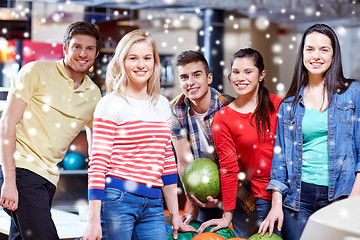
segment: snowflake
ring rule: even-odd
[[[246,176],[247,175],[243,172],[239,172],[238,177],[238,179],[242,181],[243,180],[245,180]]]
[[[252,15],[256,13],[257,9],[255,5],[251,5],[248,10],[249,14]]]
[[[187,133],[186,129],[182,128],[180,131],[181,136],[186,137]]]
[[[277,154],[281,153],[282,150],[280,146],[276,146],[275,148],[274,146],[274,153]]]
[[[214,153],[215,149],[214,150],[214,146],[210,146],[207,148],[207,152],[211,154],[212,153]]]
[[[27,229],[25,233],[26,236],[31,237],[33,235],[31,230],[29,229]]]
[[[255,27],[256,25],[257,29],[262,30],[266,30],[270,24],[269,20],[265,17],[260,17],[258,18],[257,18],[255,22]]]
[[[13,155],[14,159],[16,160],[20,159],[21,155],[20,152],[16,151],[15,151]]]
[[[260,162],[260,164],[259,164],[261,168],[266,168],[264,167],[268,166],[268,164],[266,160],[265,159],[261,159]]]
[[[76,145],[75,144],[71,144],[69,148],[71,151],[76,151]]]
[[[274,64],[280,65],[283,64],[283,59],[281,57],[277,56],[276,55],[273,59]]]
[[[50,110],[50,106],[46,104],[42,106],[42,109],[44,112],[48,112]]]
[[[188,153],[186,154],[185,155],[185,160],[189,163],[193,161],[193,157],[192,153]]]
[[[183,193],[183,192],[182,188],[178,187],[177,188],[177,194],[179,195]]]
[[[274,53],[281,53],[282,51],[282,45],[278,43],[275,43],[274,45],[273,43],[272,50]]]
[[[346,28],[342,26],[338,26],[336,29],[336,31],[338,35],[343,37],[347,35],[347,29]]]
[[[37,130],[35,128],[31,128],[28,130],[28,134],[31,136],[33,136],[37,134]]]
[[[203,183],[209,183],[210,180],[208,176],[203,176],[201,180],[202,180]]]
[[[306,15],[311,16],[309,15],[313,15],[314,11],[314,8],[310,7],[306,7],[304,11]]]
[[[34,162],[35,158],[31,155],[28,155],[26,159],[29,163],[30,163]]]
[[[105,182],[109,184],[110,182],[111,184],[111,180],[112,181],[110,177],[106,177]]]
[[[156,164],[153,164],[151,168],[153,171],[158,171],[159,168],[160,170],[160,166]]]
[[[28,119],[32,118],[32,113],[28,111],[25,111],[23,117],[26,119]]]
[[[279,91],[284,91],[285,89],[285,85],[283,83],[279,83],[276,85],[276,89]]]

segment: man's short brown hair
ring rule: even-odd
[[[85,21],[76,21],[68,26],[65,33],[63,40],[64,44],[68,49],[71,40],[75,35],[79,34],[93,36],[96,40],[96,51],[99,52],[102,46],[102,41],[101,36],[99,31],[95,26],[95,25]]]

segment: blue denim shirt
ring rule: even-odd
[[[329,180],[328,199],[331,201],[343,196],[348,196],[351,192],[355,179],[356,172],[360,171],[360,82],[353,82],[349,87],[347,91],[341,94],[335,94],[333,101],[328,108],[328,134],[329,156]],[[303,89],[301,89],[299,101],[295,104],[295,108],[292,108],[292,103],[293,97],[284,100],[279,109],[275,145],[271,173],[271,180],[267,188],[268,191],[275,190],[279,191],[283,197],[283,206],[298,211],[300,207],[301,179],[302,175],[302,158],[303,150],[302,121],[305,110],[303,99]]]

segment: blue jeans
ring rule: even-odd
[[[268,200],[260,198],[256,198],[255,200],[255,204],[256,212],[258,220],[258,226],[260,226],[261,222],[266,218],[271,208],[271,200]],[[279,236],[280,237],[282,237],[282,233],[277,230],[277,223],[275,223],[274,230],[273,232]]]
[[[241,237],[247,239],[258,231],[257,218],[256,213],[254,210],[249,216],[237,201],[236,205],[236,209],[234,211],[232,223],[234,232],[237,237]]]
[[[132,194],[128,192],[114,188],[110,188],[106,187],[101,209],[101,221],[103,237],[102,239],[113,240],[167,240],[167,236],[165,224],[163,205],[163,200],[160,198],[151,198]]]
[[[307,221],[311,214],[323,207],[328,205],[332,202],[328,200],[328,186],[323,186],[301,182],[300,211],[295,211],[287,208],[283,208],[284,216],[283,233],[286,240],[299,240],[304,229]]]

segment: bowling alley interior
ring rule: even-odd
[[[22,66],[29,62],[38,60],[57,61],[63,57],[63,35],[67,26],[74,21],[83,20],[93,23],[100,31],[104,43],[88,75],[105,96],[106,92],[105,78],[107,65],[112,58],[116,45],[125,34],[135,29],[147,30],[155,39],[160,56],[161,66],[161,94],[170,100],[177,96],[181,91],[175,65],[176,56],[182,51],[187,50],[201,51],[207,60],[214,77],[211,86],[221,92],[236,96],[228,79],[231,55],[241,48],[251,47],[258,50],[264,58],[266,73],[266,85],[270,92],[284,97],[290,86],[299,43],[304,30],[315,23],[325,23],[335,30],[341,44],[342,60],[345,77],[360,79],[360,0],[354,0],[221,0],[86,0],[1,0],[0,5],[0,116],[4,108],[11,81]],[[85,129],[72,142],[62,162],[58,164],[60,178],[52,205],[54,220],[62,239],[76,239],[81,237],[87,221],[88,208],[87,191],[88,177],[87,173],[89,153]],[[0,219],[0,239],[7,239],[9,220],[5,212],[1,210]],[[188,206],[182,185],[178,183],[179,213],[186,213]],[[168,213],[165,206],[165,217]]]

